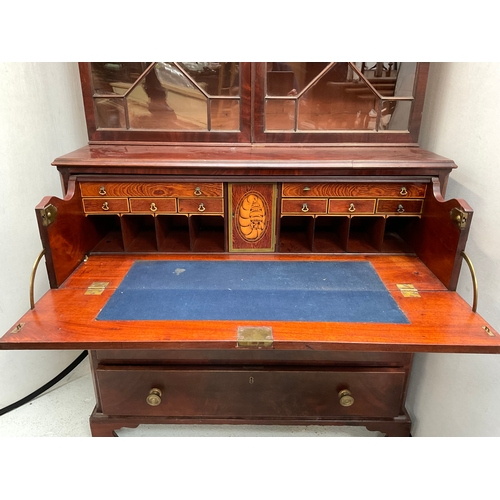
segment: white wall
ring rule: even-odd
[[[451,175],[446,198],[463,198],[473,207],[474,213],[466,251],[473,263],[478,277],[479,288],[477,312],[498,331],[500,330],[500,131],[500,63],[432,63],[431,67],[420,138],[420,146],[454,160],[458,167]],[[413,436],[500,436],[500,356],[493,355],[431,354],[416,355],[409,391],[407,407],[413,419]],[[467,302],[472,303],[472,283],[468,267],[463,263],[458,290]]]
[[[8,331],[29,308],[29,282],[33,264],[42,248],[35,216],[34,208],[45,195],[62,196],[62,190],[58,172],[50,163],[57,157],[87,144],[87,138],[77,63],[0,63],[0,300],[0,336]],[[0,351],[0,408],[12,403],[25,396],[51,379],[70,363],[81,351]],[[35,298],[39,298],[48,288],[44,259],[41,261],[36,279]],[[83,363],[71,376],[76,377],[89,367]]]

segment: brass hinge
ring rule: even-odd
[[[272,347],[273,343],[273,335],[271,327],[238,327],[237,338],[237,347]]]
[[[467,223],[469,215],[470,214],[460,209],[455,207],[450,212],[450,217],[457,225],[460,229],[464,229],[467,227]]]
[[[50,204],[45,207],[41,209],[40,210],[40,216],[41,214],[42,222],[43,226],[48,226],[53,223],[56,217],[57,213],[57,208],[51,204]]]
[[[25,325],[25,323],[19,323],[9,332],[14,334],[19,332]]]

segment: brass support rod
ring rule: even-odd
[[[38,256],[33,266],[30,279],[30,308],[32,311],[35,307],[34,292],[34,283],[37,269],[40,261],[42,257],[45,253],[45,249],[42,249],[42,250]]]
[[[477,309],[478,295],[478,287],[476,273],[473,265],[470,259],[464,251],[463,252],[462,250],[461,255],[467,264],[470,270],[473,284],[473,300],[472,311],[475,313]]]

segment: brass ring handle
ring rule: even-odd
[[[345,389],[346,390],[343,390],[338,393],[339,401],[342,406],[347,407],[352,406],[354,403],[354,398],[353,398],[351,393],[349,390]]]
[[[146,399],[147,404],[151,406],[156,406],[160,405],[162,393],[160,389],[154,388],[152,388],[149,393],[149,394]]]
[[[348,211],[350,212],[354,212],[356,210],[354,205],[352,202],[349,206]]]
[[[109,210],[109,207],[108,202],[104,202],[102,206],[102,210],[107,211]]]
[[[405,196],[408,194],[407,188],[404,186],[403,186],[400,191],[400,195]]]
[[[158,210],[158,209],[154,202],[152,203],[151,203],[150,207],[150,211],[155,212]]]
[[[304,203],[301,210],[302,212],[307,213],[309,211],[309,207],[308,207],[307,203]]]
[[[397,210],[398,213],[404,213],[405,211],[404,207],[402,206],[404,205],[399,204]]]
[[[194,191],[194,195],[198,196],[202,195],[201,189],[200,187],[196,187]]]
[[[106,195],[106,191],[104,186],[101,186],[99,190],[99,194],[103,196]]]
[[[203,212],[207,209],[206,208],[203,203],[200,203],[199,208],[198,206],[198,210],[199,212]]]

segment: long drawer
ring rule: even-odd
[[[210,197],[219,197],[223,196],[223,183],[200,183],[188,182],[178,183],[156,182],[80,182],[82,196],[87,197],[94,197],[98,196],[109,197],[176,197],[180,196],[185,197],[191,196]]]
[[[420,183],[389,182],[385,183],[364,182],[358,182],[354,183],[283,183],[282,188],[282,197],[379,197],[412,198],[424,198],[426,191],[426,183]]]
[[[279,368],[272,370],[254,369],[203,369],[129,366],[125,367],[102,366],[96,370],[103,412],[109,415],[138,415],[184,417],[227,417],[334,418],[366,416],[375,417],[396,417],[400,412],[406,373],[401,369],[342,369],[326,370],[302,369],[296,370]],[[342,406],[339,392],[349,390],[354,402],[349,406]],[[161,402],[156,407],[148,404],[147,399],[153,389],[153,400],[160,393]]]

